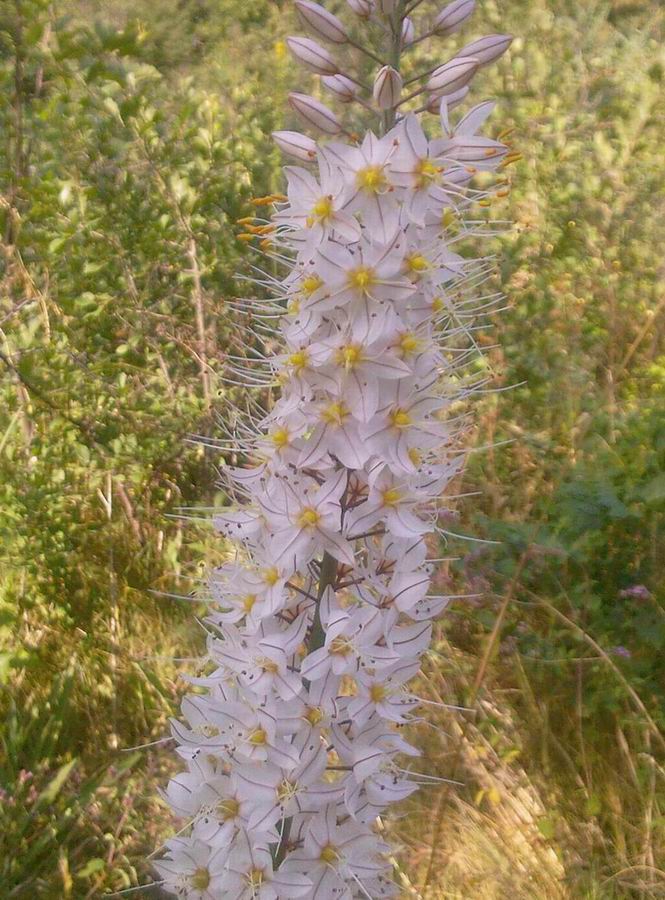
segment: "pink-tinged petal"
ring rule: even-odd
[[[331,224],[335,230],[342,239],[353,243],[359,241],[361,236],[361,231],[360,226],[357,220],[354,216],[341,212],[336,212],[331,219]]]

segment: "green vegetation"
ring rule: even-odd
[[[191,433],[214,435],[226,396],[216,377],[225,353],[242,340],[228,306],[250,264],[232,223],[247,212],[250,197],[279,187],[279,160],[267,135],[288,120],[282,101],[294,75],[280,40],[291,28],[288,2],[213,0],[8,0],[0,9],[0,725],[0,883],[5,897],[92,898],[150,879],[147,857],[173,826],[155,794],[174,762],[161,750],[122,751],[161,738],[182,686],[176,675],[202,644],[190,602],[170,601],[150,591],[188,594],[201,569],[221,551],[205,528],[183,527],[177,508],[216,503],[214,459],[185,440]],[[462,506],[453,528],[501,543],[459,544],[441,582],[482,594],[479,600],[452,608],[422,684],[433,698],[477,707],[476,716],[441,716],[442,738],[430,728],[421,735],[432,772],[466,781],[465,789],[419,794],[395,828],[404,880],[430,898],[656,898],[665,893],[665,346],[665,173],[662,150],[665,133],[665,15],[658,0],[479,0],[475,34],[490,29],[517,34],[510,57],[478,83],[475,96],[499,95],[496,132],[510,125],[525,160],[514,168],[514,193],[495,215],[516,220],[515,229],[495,246],[511,308],[481,337],[505,389],[481,401],[474,444],[510,443],[471,456],[460,492],[481,491]]]

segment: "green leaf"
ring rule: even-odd
[[[104,859],[99,858],[92,858],[82,868],[75,873],[76,877],[81,878],[87,878],[103,870],[106,864]]]
[[[75,758],[62,766],[46,787],[40,794],[37,800],[37,805],[46,805],[52,803],[55,799],[66,782],[70,774],[79,760]]]
[[[645,485],[640,492],[641,497],[648,503],[653,504],[659,503],[665,500],[665,472],[662,472]]]

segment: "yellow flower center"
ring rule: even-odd
[[[361,362],[363,358],[362,349],[359,345],[350,344],[339,349],[336,353],[336,362],[348,371]]]
[[[408,354],[418,351],[421,347],[422,341],[413,334],[411,333],[404,333],[400,339],[399,346],[403,353]]]
[[[333,864],[339,861],[339,854],[336,848],[333,845],[329,844],[322,848],[320,855],[320,860],[328,864]]]
[[[297,789],[297,785],[285,779],[277,788],[277,796],[279,801],[283,802],[292,798],[295,794]]]
[[[387,692],[384,686],[380,684],[373,684],[371,687],[369,692],[371,700],[376,703],[381,702],[385,697]]]
[[[304,295],[309,297],[318,289],[322,286],[323,282],[319,276],[315,274],[310,274],[303,279],[301,285],[301,290]]]
[[[198,868],[191,877],[191,885],[194,890],[207,890],[211,880],[209,870],[205,868]]]
[[[210,738],[219,736],[220,732],[219,728],[213,725],[207,724],[198,725],[194,730],[204,736]]]
[[[320,521],[321,517],[317,510],[311,507],[306,507],[301,510],[297,522],[301,528],[308,528],[315,527]]]
[[[216,810],[218,814],[223,821],[227,821],[238,816],[240,809],[240,804],[238,800],[234,798],[226,798],[217,805]]]
[[[391,507],[397,505],[403,497],[398,488],[389,488],[382,493],[383,506]]]
[[[242,603],[243,610],[247,613],[251,611],[257,600],[257,596],[252,594],[244,596]]]
[[[440,167],[435,166],[433,162],[428,158],[424,158],[419,161],[415,169],[417,187],[422,188],[426,186],[429,181],[431,181],[437,177],[441,171]]]
[[[387,183],[382,166],[368,166],[358,171],[357,176],[357,183],[360,188],[373,193],[377,193],[385,187]]]
[[[349,411],[345,405],[340,402],[333,402],[321,411],[321,419],[326,423],[341,426],[345,418],[349,417]]]
[[[299,374],[308,364],[309,360],[308,355],[306,350],[299,350],[290,355],[288,361],[289,365],[295,369]]]
[[[374,284],[376,283],[376,278],[372,269],[365,267],[361,267],[349,273],[349,284],[358,290],[365,291]]]
[[[254,868],[247,874],[247,878],[248,884],[251,888],[256,888],[260,887],[263,883],[264,879],[264,871],[258,868]]]
[[[311,725],[315,726],[324,719],[324,714],[322,710],[318,707],[311,707],[307,709],[304,717]]]
[[[414,466],[418,467],[422,463],[422,458],[421,454],[417,448],[409,448],[408,455],[410,459]]]
[[[429,268],[429,261],[421,254],[415,254],[410,255],[406,259],[406,263],[408,270],[414,273],[419,273],[425,271]]]
[[[328,195],[319,199],[312,209],[312,214],[319,219],[324,220],[330,217],[334,210],[333,207],[333,201],[332,196]]]
[[[432,312],[437,313],[444,309],[444,300],[438,296],[433,298],[431,304]]]
[[[273,674],[277,674],[279,670],[278,665],[272,660],[266,657],[262,657],[257,661],[257,665],[265,672]]]
[[[271,434],[270,438],[274,446],[278,449],[282,449],[289,444],[289,433],[287,429],[283,427],[278,428]]]
[[[300,302],[294,298],[289,301],[287,305],[287,313],[291,315],[297,315],[300,311]]]
[[[265,730],[261,728],[256,728],[248,737],[248,742],[255,746],[264,746],[267,742],[267,736]]]
[[[329,653],[333,655],[338,655],[342,656],[347,655],[351,652],[351,646],[345,638],[339,637],[334,639],[333,639],[329,647]]]
[[[393,427],[400,428],[409,426],[412,422],[411,416],[404,409],[397,408],[391,412],[389,417]]]
[[[263,581],[271,587],[275,585],[279,579],[279,570],[274,566],[263,570],[262,575]]]
[[[456,222],[456,216],[455,212],[451,209],[444,209],[441,219],[441,224],[443,228],[448,228]]]

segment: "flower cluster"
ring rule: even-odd
[[[503,143],[478,134],[494,105],[481,103],[453,124],[450,113],[494,41],[482,39],[473,57],[469,51],[426,75],[422,89],[441,114],[441,135],[428,138],[416,113],[401,110],[403,82],[395,66],[383,66],[376,75],[371,102],[384,123],[383,135],[368,131],[362,140],[316,140],[296,132],[278,132],[276,142],[304,165],[286,166],[287,191],[267,223],[248,226],[276,265],[259,279],[267,298],[245,301],[255,321],[246,356],[229,361],[232,379],[260,390],[233,434],[234,449],[244,454],[245,464],[224,468],[225,489],[235,503],[215,516],[215,527],[238,548],[234,559],[211,573],[206,676],[191,679],[198,690],[187,696],[171,730],[187,769],[169,783],[163,796],[185,821],[187,835],[167,841],[168,854],[155,865],[167,889],[186,898],[382,898],[398,893],[391,877],[390,850],[381,837],[381,818],[389,805],[409,797],[421,780],[404,761],[419,753],[401,734],[402,727],[417,720],[418,697],[408,688],[430,643],[432,623],[450,600],[431,593],[426,535],[437,530],[441,496],[461,469],[460,433],[465,425],[454,406],[475,387],[460,373],[468,354],[479,286],[489,278],[490,262],[459,255],[459,241],[475,231],[466,210],[505,188],[504,179],[486,178],[484,188],[474,186],[475,176],[505,167],[508,150]],[[330,52],[309,38],[292,38],[291,49],[340,99],[357,100],[360,85],[341,72]],[[405,14],[408,3],[356,0],[348,3],[361,19],[381,17],[401,50],[414,40],[414,24]],[[316,3],[296,0],[301,15],[312,31],[336,45],[352,40],[342,22]],[[295,94],[292,106],[328,137],[343,130],[336,115],[312,96]],[[456,0],[432,22],[433,35],[457,30],[473,9],[473,2]],[[277,401],[265,403],[266,388],[280,386]],[[479,305],[489,309],[498,299],[488,293]]]

